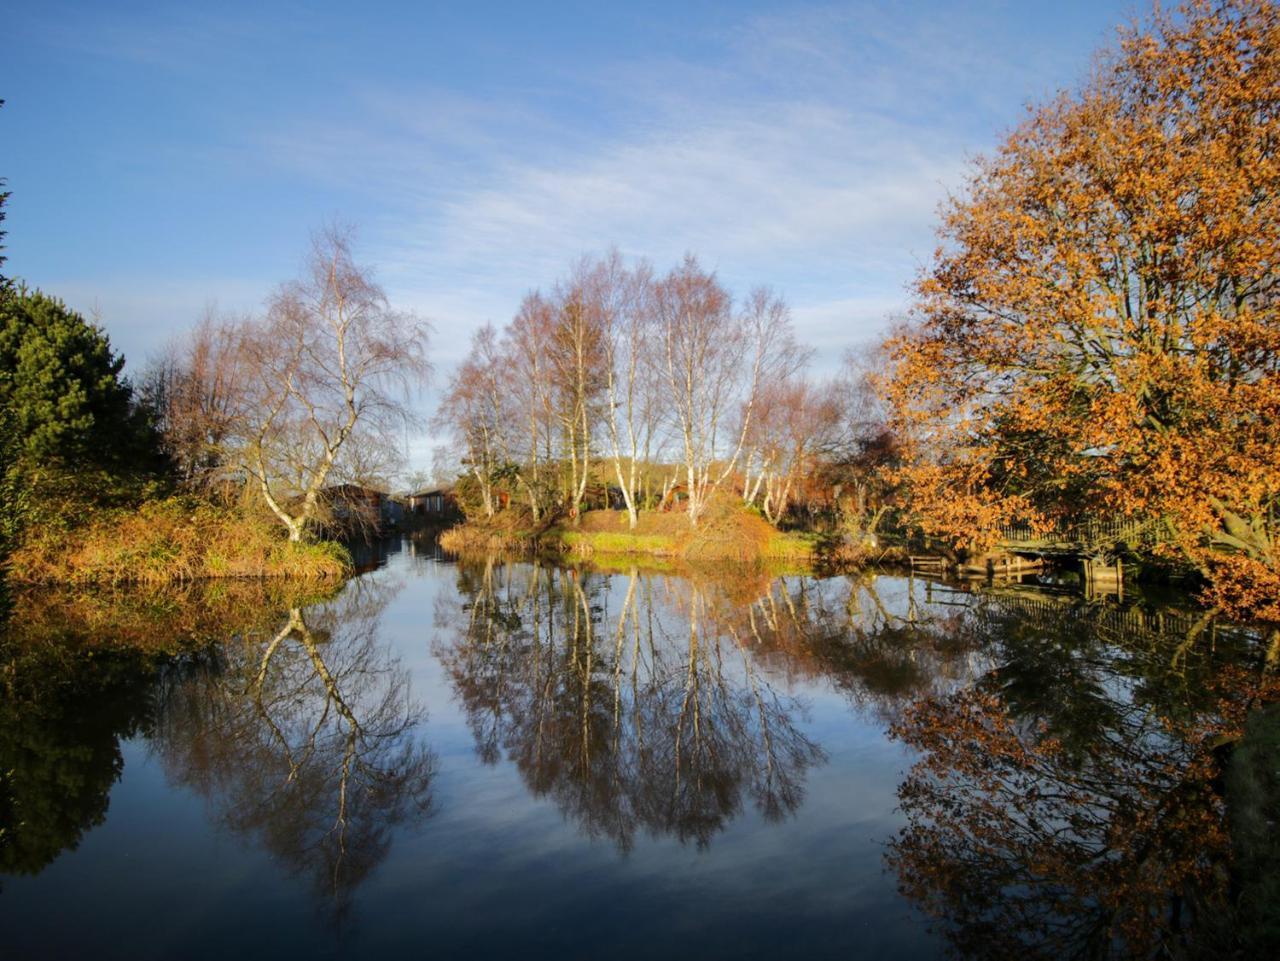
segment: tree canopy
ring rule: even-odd
[[[121,374],[125,359],[114,351],[105,332],[54,297],[20,287],[0,301],[0,408],[8,410],[15,456],[30,467],[83,471],[95,469],[127,473],[152,464],[154,440],[146,415],[133,402],[131,387]]]
[[[1148,27],[1131,30],[1083,89],[1033,110],[994,154],[978,162],[966,190],[944,209],[938,252],[918,281],[914,328],[892,341],[894,368],[888,382],[908,460],[907,475],[922,526],[929,532],[969,546],[992,541],[1000,525],[1014,520],[1047,527],[1096,512],[1163,519],[1167,539],[1223,587],[1222,599],[1243,610],[1280,585],[1274,514],[1280,494],[1280,286],[1280,15],[1267,0],[1195,1],[1175,14],[1157,13]]]

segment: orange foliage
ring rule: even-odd
[[[934,914],[947,919],[948,934],[965,957],[1030,959],[1094,956],[1098,945],[1124,946],[1118,957],[1179,957],[1185,941],[1210,944],[1220,934],[1231,842],[1223,799],[1215,785],[1221,773],[1215,745],[1242,737],[1247,711],[1280,695],[1280,681],[1273,675],[1225,667],[1209,683],[1199,710],[1164,713],[1146,704],[1113,702],[1096,717],[1106,735],[1072,747],[1045,723],[1015,716],[990,682],[943,697],[921,697],[892,728],[893,734],[922,753],[898,791],[908,825],[890,845],[888,863],[898,874],[902,891]]]
[[[886,383],[907,460],[903,473],[925,532],[978,548],[992,541],[1000,523],[1019,520],[1043,527],[1087,514],[1164,517],[1172,547],[1207,574],[1230,574],[1233,585],[1220,596],[1239,614],[1274,608],[1280,559],[1274,520],[1280,494],[1280,157],[1280,13],[1268,0],[1195,1],[1176,14],[1156,13],[1148,28],[1130,31],[1082,90],[1034,110],[991,157],[979,161],[966,191],[945,209],[935,261],[917,283],[916,324],[890,344],[895,363]]]

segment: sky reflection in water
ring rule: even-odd
[[[1169,607],[1103,603],[1015,586],[981,594],[896,576],[776,577],[750,570],[670,573],[443,560],[428,542],[384,547],[386,565],[327,595],[258,585],[213,586],[177,596],[25,599],[11,628],[0,724],[0,920],[11,957],[389,956],[409,951],[471,956],[931,957],[952,946],[971,956],[1080,956],[1122,937],[1143,948],[1201,937],[1210,908],[1220,909],[1231,847],[1220,780],[1202,733],[1237,722],[1256,675],[1257,639]],[[162,649],[189,638],[180,658],[129,653],[106,638]]]

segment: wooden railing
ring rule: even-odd
[[[1216,634],[1218,623],[1202,611],[1182,611],[1170,609],[1148,609],[1138,605],[1101,605],[1085,603],[1073,595],[1049,596],[1039,593],[1003,591],[991,594],[1004,606],[1018,609],[1020,617],[1037,626],[1060,626],[1064,620],[1086,620],[1096,630],[1108,631],[1127,637],[1141,636],[1180,639],[1208,630],[1211,634]]]
[[[999,530],[1002,543],[1006,547],[1091,553],[1112,550],[1121,543],[1133,548],[1151,548],[1162,541],[1165,528],[1161,518],[1122,518],[1088,518],[1069,524],[1060,524],[1049,531],[1036,531],[1028,524],[1014,524],[1002,525]]]

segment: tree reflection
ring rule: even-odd
[[[309,608],[292,608],[273,633],[248,635],[224,647],[216,667],[163,686],[154,744],[172,777],[208,798],[222,823],[235,832],[253,836],[294,872],[306,875],[340,913],[348,904],[353,890],[387,854],[394,827],[424,817],[430,809],[433,757],[413,734],[424,714],[410,696],[407,672],[378,636],[378,621],[394,589],[357,579],[335,601]]]
[[[26,659],[21,668],[43,672],[57,670],[57,675],[42,674],[37,681],[19,669],[9,654],[0,673],[0,874],[36,874],[66,850],[75,849],[84,833],[103,822],[108,808],[108,795],[124,768],[119,743],[147,726],[152,712],[146,694],[156,670],[144,656],[114,656]]]
[[[506,751],[534,795],[548,796],[590,835],[611,838],[623,851],[631,848],[638,830],[704,846],[751,802],[766,819],[780,819],[800,806],[806,770],[825,756],[797,727],[803,705],[775,688],[759,669],[742,634],[725,618],[712,589],[697,580],[660,578],[629,571],[614,594],[610,575],[540,566],[500,566],[492,561],[460,567],[460,604],[441,601],[437,617],[450,632],[438,650],[465,707],[481,758],[492,764]],[[620,592],[620,608],[610,610]]]
[[[956,950],[971,957],[1212,957],[1219,944],[1227,957],[1247,942],[1237,929],[1272,930],[1274,912],[1256,907],[1268,870],[1256,855],[1241,859],[1241,837],[1263,837],[1271,805],[1264,791],[1279,724],[1256,736],[1248,777],[1238,774],[1236,794],[1251,806],[1232,829],[1220,765],[1250,712],[1278,696],[1275,674],[1262,671],[1265,644],[1249,632],[1161,606],[1097,602],[1043,588],[969,588],[871,574],[821,580],[737,570],[727,577],[597,573],[488,563],[460,570],[461,604],[440,603],[440,621],[452,629],[440,652],[469,713],[481,757],[511,758],[534,793],[548,796],[591,835],[608,836],[626,850],[641,830],[705,844],[750,802],[768,818],[784,817],[803,801],[805,776],[823,753],[801,730],[801,704],[784,692],[792,680],[826,684],[921,754],[897,795],[907,822],[886,855],[904,893],[940,918]],[[1271,850],[1254,840],[1244,850]]]
[[[1221,746],[1240,736],[1248,710],[1276,694],[1274,678],[1235,666],[1249,655],[1246,635],[1224,635],[1198,647],[1189,644],[1207,627],[1197,618],[1171,618],[1171,626],[1139,612],[1041,597],[984,598],[971,607],[971,621],[989,634],[997,666],[971,687],[914,700],[892,732],[922,754],[898,791],[908,825],[891,844],[888,859],[906,893],[942,920],[955,947],[967,957],[1150,957],[1232,956],[1231,847],[1220,780]]]
[[[18,594],[0,640],[0,874],[37,873],[105,819],[109,795],[123,770],[121,740],[150,733],[157,711],[151,692],[161,675],[171,681],[206,668],[204,651],[210,640],[271,625],[271,609],[284,601],[302,602],[303,596],[280,585],[237,583],[211,589],[206,585],[147,591],[27,591]]]
[[[741,569],[672,574],[505,565],[492,560],[457,567],[458,591],[440,594],[435,651],[450,677],[484,762],[510,761],[532,793],[550,800],[582,831],[628,850],[647,833],[705,847],[737,817],[781,820],[802,807],[810,773],[825,757],[809,734],[797,686],[837,692],[868,725],[885,725],[920,756],[898,791],[906,826],[889,846],[888,861],[905,893],[940,918],[957,951],[973,957],[1215,956],[1245,956],[1275,930],[1275,790],[1280,734],[1275,672],[1266,670],[1263,639],[1155,604],[1093,603],[1044,589],[968,589],[870,573],[826,580]],[[387,853],[395,831],[430,812],[432,772],[406,670],[380,638],[379,619],[396,588],[382,573],[327,597],[286,596],[249,585],[218,589],[216,596],[23,600],[0,660],[0,872],[37,872],[101,819],[121,767],[121,737],[148,737],[172,778],[204,796],[221,824],[255,842],[314,887],[339,914]],[[1247,731],[1224,780],[1220,763],[1240,732]]]
[[[941,693],[971,682],[989,667],[985,635],[973,629],[968,616],[969,598],[959,603],[942,596],[941,589],[920,580],[887,577],[867,570],[842,578],[816,580],[806,577],[776,578],[738,615],[760,649],[778,669],[822,679],[844,694],[855,707],[881,721],[892,722],[913,698]]]

